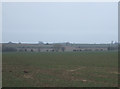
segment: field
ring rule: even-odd
[[[118,86],[118,56],[117,52],[111,52],[113,51],[109,52],[70,52],[48,53],[50,52],[42,53],[26,53],[20,52],[22,53],[13,52],[3,53],[3,71],[2,69],[3,75],[3,87],[111,87]]]

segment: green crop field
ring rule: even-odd
[[[3,82],[3,87],[113,87],[118,86],[118,56],[117,52],[109,52],[105,51],[107,52],[69,52],[47,53],[38,53],[30,52],[32,53],[13,52],[3,53],[3,71],[2,69],[3,75],[3,79],[2,84]]]

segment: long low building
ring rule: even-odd
[[[70,44],[61,43],[45,44],[27,44],[23,43],[25,44],[17,43],[3,43],[2,46],[2,50],[3,52],[7,51],[11,51],[26,52],[71,52],[86,51],[105,51],[114,50],[118,50],[118,44],[72,44],[68,43]]]

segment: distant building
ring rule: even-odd
[[[7,51],[9,48],[9,52],[11,48],[12,51],[25,52],[74,52],[89,51],[107,51],[114,50],[118,50],[118,44],[111,44],[113,45],[109,44],[73,44],[67,43],[67,46],[66,44],[58,43],[57,45],[55,44],[47,44],[47,45],[40,42],[39,44],[24,44],[20,43],[22,44],[10,43],[5,43],[1,44],[3,45],[3,51]]]

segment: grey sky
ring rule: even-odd
[[[79,2],[80,3],[70,2],[72,3],[64,2],[63,3],[57,2],[49,2],[41,3],[43,2],[35,3],[26,2],[22,3],[3,3],[3,8],[2,6],[3,11],[2,15],[3,15],[3,42],[9,42],[7,41],[18,42],[29,42],[31,43],[40,41],[49,42],[64,42],[85,43],[108,43],[112,41],[117,41],[118,39],[118,7],[117,2],[115,3],[111,2],[105,3],[106,2],[100,3],[88,3],[90,2],[85,3]]]

